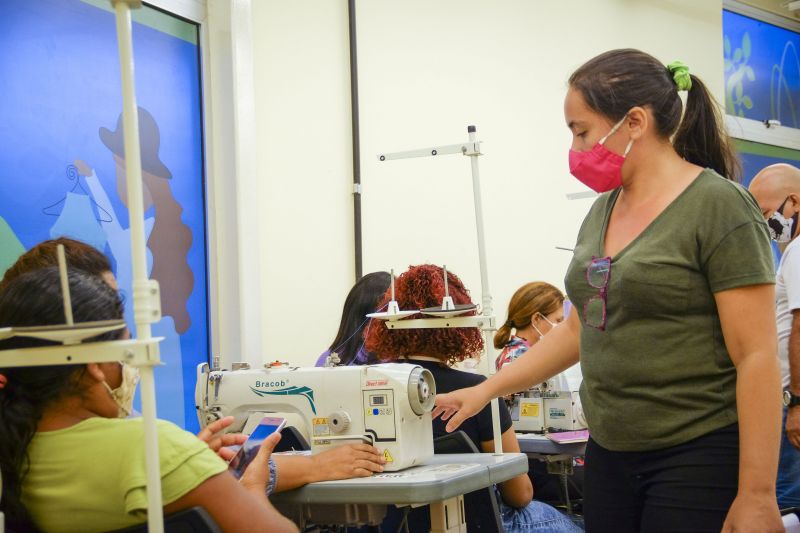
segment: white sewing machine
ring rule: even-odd
[[[542,432],[549,428],[564,430],[571,430],[586,429],[586,424],[582,409],[578,392],[572,391],[558,391],[540,387],[535,387],[527,391],[513,395],[510,407],[513,428],[519,432]]]
[[[211,370],[206,362],[197,368],[196,405],[201,427],[227,415],[237,418],[228,430],[248,433],[267,414],[287,418],[287,426],[294,426],[311,446],[312,454],[346,443],[366,442],[383,450],[386,460],[385,471],[395,471],[425,462],[433,456],[433,442],[431,416],[436,391],[434,378],[428,370],[414,364],[387,364],[325,368],[303,368],[283,366],[257,369]]]

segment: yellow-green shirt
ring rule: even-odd
[[[44,533],[97,532],[123,528],[145,521],[147,504],[145,459],[142,419],[110,419],[94,417],[66,429],[36,433],[29,447],[30,469],[23,481],[22,500],[36,524]],[[159,446],[163,501],[165,505],[178,499],[209,478],[226,470],[226,464],[197,437],[166,421],[158,421]]]

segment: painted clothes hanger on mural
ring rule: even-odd
[[[113,219],[110,213],[96,202],[81,183],[81,177],[75,164],[71,164],[66,166],[66,174],[68,179],[74,182],[72,189],[61,200],[43,208],[42,213],[51,216],[60,216],[71,195],[70,194],[88,197],[91,205],[97,210],[96,220],[100,222],[112,222]]]

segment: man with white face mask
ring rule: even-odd
[[[784,393],[784,430],[782,434],[779,469],[776,488],[779,507],[784,508],[800,505],[800,246],[798,236],[798,217],[800,213],[800,169],[787,164],[776,164],[767,167],[757,174],[750,185],[750,189],[767,221],[771,238],[778,242],[783,252],[776,278],[776,312],[780,360]]]

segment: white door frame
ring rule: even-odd
[[[254,366],[261,366],[260,239],[259,235],[256,166],[256,146],[255,97],[253,79],[251,0],[145,0],[147,4],[198,24],[201,55],[204,156],[206,186],[209,316],[211,343],[211,357],[220,356],[222,365],[229,368],[232,361],[248,361]]]

